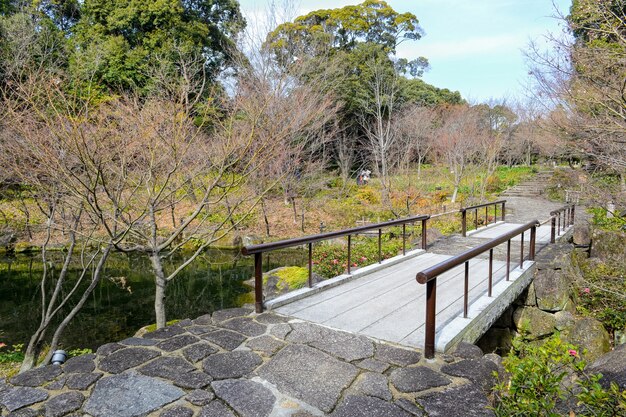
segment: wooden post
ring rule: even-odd
[[[312,286],[312,243],[309,243],[308,246],[308,287],[311,288]]]
[[[422,222],[422,241],[421,245],[423,250],[426,250],[427,248],[427,219],[423,219]]]
[[[556,233],[556,217],[554,216],[552,216],[551,223],[551,237],[550,241],[551,243],[555,243]]]
[[[464,318],[467,318],[468,314],[468,302],[469,294],[468,296],[469,290],[469,261],[465,261],[465,272],[464,293]]]
[[[426,283],[426,294],[427,300],[426,307],[425,330],[425,343],[424,354],[426,358],[431,359],[434,357],[435,347],[435,325],[436,303],[436,282],[437,278],[436,277]]]
[[[256,313],[263,313],[263,291],[262,284],[263,286],[262,275],[262,253],[254,253],[255,267],[255,309]]]
[[[536,233],[536,226],[533,226],[530,233],[530,239],[529,256],[529,260],[530,260],[534,261],[535,257],[535,253]]]
[[[349,233],[348,238],[348,252],[347,267],[347,271],[350,276],[351,272],[351,236]]]
[[[489,249],[489,262],[488,283],[488,297],[492,297],[493,273],[493,249]]]
[[[462,212],[462,236],[465,237],[466,237],[467,225],[467,211],[463,209]]]

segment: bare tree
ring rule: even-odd
[[[367,65],[372,74],[369,84],[369,92],[372,97],[371,103],[364,107],[364,112],[361,116],[361,124],[366,136],[373,161],[374,173],[379,177],[381,184],[381,199],[384,204],[391,206],[390,197],[391,185],[390,174],[398,160],[392,156],[398,137],[393,127],[393,120],[397,115],[399,108],[398,96],[399,88],[397,81],[397,74],[382,63],[375,60],[370,60]]]
[[[469,170],[477,155],[477,149],[482,134],[478,112],[468,106],[460,105],[446,108],[443,114],[441,126],[436,131],[435,148],[440,160],[444,162],[448,167],[452,177],[451,181],[454,188],[453,194],[450,202],[455,203],[458,195],[458,191],[462,181],[466,178]]]

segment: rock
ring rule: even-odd
[[[75,392],[66,392],[51,399],[46,402],[44,408],[46,417],[61,417],[80,408],[85,398],[81,393]]]
[[[165,340],[157,344],[157,347],[165,351],[170,352],[180,349],[191,344],[195,343],[200,340],[196,337],[191,335],[182,335],[176,336]]]
[[[556,320],[553,315],[533,307],[519,307],[514,311],[513,318],[514,323],[517,329],[523,329],[527,330],[531,339],[535,339],[552,334],[555,330]]]
[[[482,359],[467,359],[451,364],[446,364],[441,367],[441,372],[454,376],[466,378],[473,382],[475,385],[480,386],[486,391],[490,390],[496,382],[492,372],[499,370],[496,364],[488,360],[480,358]]]
[[[21,386],[37,387],[42,385],[46,382],[51,381],[61,374],[63,372],[60,366],[52,365],[39,368],[35,368],[17,375],[9,380],[10,384]]]
[[[587,246],[591,244],[591,232],[589,223],[580,221],[576,221],[574,225],[573,234],[573,244],[581,246]]]
[[[282,323],[284,324],[278,324],[270,328],[270,334],[279,339],[284,340],[289,335],[292,330],[291,326],[286,323]]]
[[[233,246],[236,247],[244,247],[248,246],[262,243],[262,239],[256,236],[248,235],[236,235],[233,239]]]
[[[185,399],[192,404],[198,406],[202,406],[207,404],[215,398],[215,396],[212,392],[204,390],[197,389],[192,391],[187,395]]]
[[[131,337],[121,341],[120,343],[127,346],[152,346],[157,345],[158,341],[154,339],[146,339],[139,337]]]
[[[248,380],[226,380],[213,382],[211,385],[216,395],[222,399],[242,417],[267,417],[271,413],[276,399],[273,393],[269,389],[258,383]]]
[[[160,353],[156,351],[139,347],[131,347],[119,350],[102,359],[99,364],[99,368],[104,371],[115,374],[120,373],[128,369],[133,368],[146,362],[160,355]]]
[[[236,417],[234,413],[227,408],[221,401],[215,400],[202,408],[198,417]]]
[[[420,405],[416,404],[414,400],[410,400],[405,398],[401,398],[394,402],[395,404],[411,414],[412,416],[421,417],[427,417],[424,411]]]
[[[285,346],[285,343],[274,338],[270,336],[263,336],[248,340],[246,346],[254,351],[261,352],[267,355],[271,355],[280,349]]]
[[[585,358],[590,362],[595,360],[610,350],[610,341],[608,333],[600,322],[592,318],[584,318],[579,320],[575,323],[566,339],[570,343],[582,349],[588,350]]]
[[[370,358],[361,361],[356,364],[360,368],[379,373],[383,373],[391,366],[387,363]]]
[[[6,234],[0,235],[0,247],[6,247],[12,245],[16,240],[15,234],[13,233],[8,233],[10,234]]]
[[[41,417],[42,415],[40,411],[38,411],[28,408],[22,408],[22,409],[15,411],[11,412],[6,416],[9,417]]]
[[[417,392],[433,388],[450,384],[451,380],[443,375],[429,368],[422,366],[407,368],[400,368],[393,371],[390,377],[390,381],[398,391],[406,393]]]
[[[513,334],[509,328],[498,328],[492,327],[480,338],[477,344],[484,352],[506,354],[509,352],[512,346]]]
[[[491,362],[496,366],[498,374],[498,377],[501,378],[505,375],[505,369],[503,365],[503,360],[501,356],[497,354],[493,353],[488,353],[483,356],[483,359]]]
[[[190,362],[195,363],[207,357],[211,354],[217,352],[217,349],[208,343],[203,342],[201,343],[195,344],[184,349],[183,352],[184,357]]]
[[[199,317],[192,321],[193,324],[196,325],[204,326],[213,324],[213,321],[211,317],[211,314],[206,314]]]
[[[143,338],[150,339],[168,339],[174,336],[181,335],[186,330],[179,326],[175,325],[171,325],[145,334],[144,333]]]
[[[367,358],[374,355],[374,346],[372,341],[366,337],[344,332],[333,330],[310,323],[295,323],[292,325],[293,331],[285,338],[290,342],[309,344],[334,356],[350,362],[355,360]]]
[[[95,365],[94,360],[96,356],[95,354],[88,354],[69,358],[62,368],[65,374],[78,373],[90,373],[95,369]]]
[[[27,406],[46,400],[48,397],[48,393],[42,389],[27,387],[10,387],[0,392],[0,403],[10,411],[14,411]]]
[[[126,346],[116,343],[109,343],[99,347],[96,352],[97,355],[102,356],[107,356],[118,350],[122,349]]]
[[[232,330],[250,337],[254,337],[259,336],[265,333],[267,326],[256,322],[250,317],[238,317],[222,322],[221,325],[223,327]]]
[[[564,309],[569,299],[569,283],[565,277],[564,272],[557,270],[553,270],[546,269],[537,272],[533,282],[535,290],[538,308],[544,311],[553,312],[560,311]]]
[[[481,348],[473,344],[465,342],[460,342],[456,348],[453,355],[457,357],[467,359],[476,358],[480,358],[483,356],[483,352]]]
[[[492,417],[496,415],[486,407],[490,405],[484,393],[477,387],[473,384],[467,384],[462,386],[445,390],[446,391],[432,393],[415,399],[424,409],[429,417]]]
[[[417,363],[421,358],[421,354],[414,350],[405,349],[382,343],[376,343],[376,352],[374,358],[378,360],[393,364],[400,366],[408,366]]]
[[[273,324],[286,323],[289,319],[289,317],[280,316],[280,315],[270,312],[266,312],[256,316],[255,319],[258,322],[264,324]]]
[[[534,284],[535,283],[531,282],[528,287],[528,288],[523,291],[518,298],[515,303],[516,305],[533,307],[537,305],[536,295],[535,290]]]
[[[626,246],[626,232],[606,231],[597,228],[593,230],[592,237],[592,241],[590,254],[592,257],[596,257],[604,261],[611,261],[622,265],[626,264],[626,251],[623,250]]]
[[[204,360],[202,364],[204,371],[215,379],[226,379],[243,377],[256,369],[262,362],[261,358],[257,353],[246,351],[233,351],[235,352],[218,353],[210,356]]]
[[[389,389],[387,378],[382,374],[370,372],[367,372],[362,374],[353,385],[353,388],[358,392],[364,395],[379,398],[386,401],[392,401],[392,395]]]
[[[230,350],[231,351],[240,346],[246,339],[246,337],[238,333],[228,330],[218,330],[201,336],[201,338],[213,343],[221,347],[226,350]]]
[[[574,326],[575,322],[575,317],[571,312],[567,311],[560,311],[555,314],[556,324],[555,326],[557,330],[562,331],[568,331]]]
[[[66,383],[67,388],[77,390],[85,390],[87,389],[100,378],[102,377],[103,373],[76,373],[70,375],[67,380]]]
[[[233,318],[238,317],[248,316],[254,312],[252,308],[241,307],[239,308],[234,308],[219,310],[213,313],[212,318],[213,322],[217,323],[228,320]]]
[[[192,417],[193,415],[193,410],[190,409],[182,406],[176,406],[169,409],[163,411],[159,416],[160,417]]]
[[[587,370],[592,373],[601,373],[603,376],[600,382],[605,388],[609,386],[611,381],[617,383],[621,390],[626,390],[626,344],[618,346],[612,351],[601,356],[591,364]]]
[[[411,415],[399,407],[377,398],[362,396],[347,396],[330,416],[332,417],[362,417],[366,416],[379,417],[411,417]]]
[[[571,263],[571,257],[572,245],[564,241],[560,241],[553,244],[548,245],[542,248],[542,250],[536,254],[535,259],[538,270],[548,269],[559,270],[566,269]]]
[[[513,325],[512,317],[514,309],[514,308],[515,307],[511,306],[505,310],[495,323],[494,323],[492,327],[499,328],[511,328]]]
[[[277,386],[280,391],[314,406],[328,413],[332,410],[341,395],[342,390],[351,384],[358,372],[357,368],[350,364],[340,361],[321,351],[305,345],[289,345],[276,354],[272,359],[261,367],[258,371],[258,375]]]
[[[181,398],[185,394],[183,390],[163,381],[149,377],[131,373],[126,373],[103,378],[97,382],[90,397],[84,406],[84,411],[95,417],[136,417],[143,416]]]
[[[193,325],[186,328],[187,332],[188,332],[195,335],[201,335],[212,332],[213,331],[218,330],[218,328],[214,326],[208,325]]]
[[[202,388],[208,385],[212,380],[210,376],[204,373],[197,371],[195,367],[180,357],[160,357],[140,368],[138,371],[147,376],[158,377],[172,381],[174,384],[183,388]]]

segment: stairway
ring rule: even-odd
[[[550,178],[552,177],[554,171],[539,171],[533,178],[518,184],[508,189],[500,195],[504,197],[534,197],[543,195],[547,186],[549,185]]]

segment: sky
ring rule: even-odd
[[[550,32],[559,33],[564,30],[560,19],[553,17],[560,13],[566,16],[571,5],[571,0],[386,0],[399,13],[410,12],[416,15],[425,34],[421,40],[404,42],[398,46],[397,56],[412,59],[423,56],[429,60],[430,68],[421,78],[437,87],[460,91],[464,98],[476,103],[505,98],[512,99],[523,96],[528,70],[523,53],[532,39],[541,42],[544,35]],[[336,8],[351,4],[357,4],[362,1],[336,0],[295,0],[295,9],[286,14],[298,16],[317,9]],[[267,15],[268,0],[240,0],[241,9],[252,27]]]

